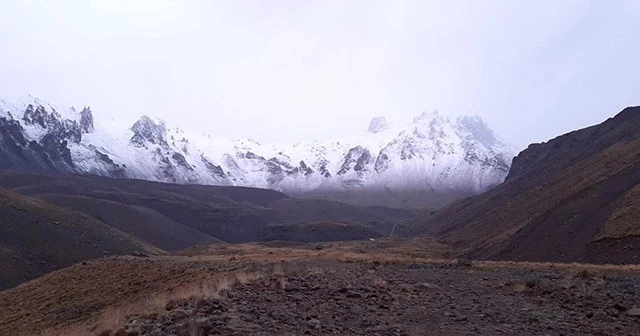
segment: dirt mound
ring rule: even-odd
[[[484,194],[461,201],[417,220],[415,233],[436,235],[442,242],[467,251],[468,256],[473,258],[542,261],[575,261],[609,263],[639,263],[636,251],[640,246],[635,238],[640,236],[640,228],[636,219],[640,179],[640,107],[625,110],[601,124],[561,136],[546,143],[532,145],[515,158],[509,176],[504,184]]]

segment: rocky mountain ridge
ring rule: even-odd
[[[508,173],[515,150],[500,140],[480,117],[460,117],[454,120],[437,112],[426,112],[402,127],[393,127],[382,117],[372,119],[368,132],[336,141],[272,145],[261,144],[253,140],[216,138],[209,135],[190,133],[145,115],[120,134],[108,132],[95,125],[91,109],[60,108],[32,97],[16,102],[0,101],[0,168],[65,173],[91,174],[120,178],[132,178],[175,183],[245,186],[273,189],[301,197],[331,198],[354,203],[373,205],[440,207],[454,199],[480,193],[502,182]]]

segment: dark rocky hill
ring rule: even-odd
[[[640,107],[629,107],[601,124],[560,136],[546,143],[531,145],[516,157],[505,183],[485,194],[457,202],[439,211],[421,217],[415,221],[415,233],[435,235],[443,242],[462,249],[468,256],[483,259],[505,259],[514,260],[613,263],[640,263],[640,221],[638,216],[640,208]]]
[[[129,235],[91,217],[75,211],[50,205],[43,201],[0,189],[0,290],[10,287],[50,272],[84,260],[97,258],[109,255],[138,254],[156,253],[161,251]]]

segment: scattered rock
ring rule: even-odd
[[[182,309],[174,309],[169,313],[169,317],[172,321],[181,320],[188,316],[190,312]]]
[[[607,321],[609,318],[609,316],[603,311],[597,311],[593,316],[591,319],[594,321],[603,322],[603,321]]]
[[[370,265],[350,263],[310,272],[288,269],[289,265],[283,267],[283,274],[267,276],[248,283],[236,284],[223,299],[200,299],[174,300],[166,303],[164,313],[130,317],[123,330],[139,330],[140,335],[166,336],[197,335],[357,335],[428,335],[432,334],[471,335],[586,335],[634,334],[630,316],[636,316],[633,309],[617,310],[636,301],[635,279],[625,279],[611,284],[604,293],[596,293],[588,302],[581,299],[583,289],[579,286],[570,287],[554,292],[553,298],[535,290],[525,290],[523,279],[530,274],[520,270],[504,270],[488,271],[457,267],[445,269],[424,268],[409,272],[383,264],[374,272],[370,272]],[[523,290],[506,290],[495,285],[504,282],[512,283]],[[539,271],[540,278],[562,280],[544,271]],[[619,293],[625,293],[618,306],[615,303]],[[385,286],[375,286],[381,279],[385,279]],[[489,286],[485,277],[496,283]],[[338,266],[341,272],[331,272]],[[283,283],[279,288],[274,283]]]
[[[170,311],[178,308],[179,307],[179,303],[175,300],[171,300],[165,305],[165,309],[168,311]]]

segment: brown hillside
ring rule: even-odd
[[[374,222],[379,226],[387,227],[398,221],[414,218],[414,213],[410,211],[378,207],[363,207],[322,200],[297,200],[275,191],[251,188],[169,184],[146,181],[113,179],[89,176],[66,176],[40,175],[20,172],[0,171],[0,186],[30,196],[42,197],[54,203],[80,211],[164,249],[174,250],[201,243],[209,236],[231,243],[255,241],[264,237],[266,228],[279,224],[292,224],[325,221]]]
[[[42,201],[0,189],[0,289],[5,289],[55,270],[65,267],[83,260],[97,258],[107,255],[114,255],[138,253],[154,253],[159,251],[108,225],[80,213],[50,205]]]
[[[170,184],[136,180],[123,180],[89,176],[49,176],[10,172],[0,173],[0,187],[8,188],[26,195],[36,196],[44,194],[49,195],[67,195],[82,196],[150,209],[160,213],[172,220],[224,241],[233,243],[256,240],[258,228],[273,223],[283,222],[282,214],[250,202],[267,202],[287,196],[283,194],[266,190],[246,188],[231,189],[222,187]]]
[[[286,222],[291,222],[340,221],[382,222],[393,222],[415,218],[415,214],[409,210],[380,207],[361,207],[339,202],[323,200],[304,199],[284,198],[268,204],[269,208],[282,212],[285,216]]]
[[[385,235],[382,229],[367,224],[348,222],[311,222],[299,224],[286,224],[270,225],[264,228],[259,239],[263,241],[286,241],[309,242],[325,242],[334,241],[361,240],[381,237]]]
[[[171,219],[152,209],[83,196],[67,195],[44,194],[37,196],[50,203],[79,211],[99,220],[140,240],[169,252],[178,251],[195,245],[212,243],[220,241],[199,231]]]
[[[579,261],[609,263],[638,263],[640,244],[640,220],[638,216],[640,179],[640,107],[632,107],[625,110],[601,124],[561,136],[546,143],[532,145],[514,159],[511,172],[504,184],[482,195],[457,202],[431,215],[424,216],[415,222],[418,233],[436,235],[441,241],[467,251],[468,255],[474,258],[542,261]]]

